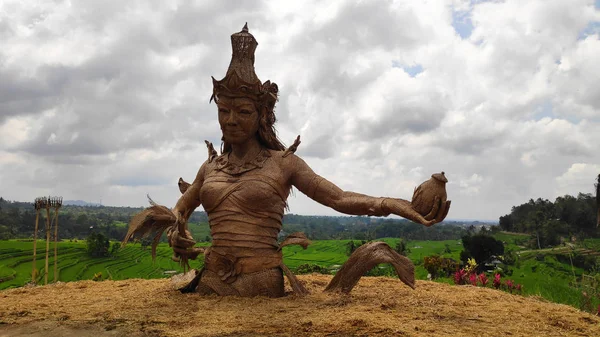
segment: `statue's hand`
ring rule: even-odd
[[[448,213],[450,207],[451,201],[440,200],[440,196],[435,196],[433,205],[431,210],[428,214],[424,216],[424,219],[428,221],[433,221],[433,223],[438,223],[444,220]]]
[[[450,207],[451,201],[441,202],[439,197],[436,196],[434,200],[434,204],[430,212],[425,216],[422,215],[415,211],[409,201],[401,199],[387,198],[384,201],[383,207],[391,213],[401,216],[416,223],[418,223],[428,227],[440,222],[444,220]]]
[[[191,234],[187,229],[182,235],[177,228],[170,227],[167,231],[168,240],[171,247],[174,247],[186,249],[194,246],[197,243],[193,239]]]
[[[181,255],[184,255],[193,259],[195,259],[199,252],[196,251],[193,247],[196,243],[193,238],[190,232],[186,228],[186,224],[184,219],[179,212],[175,212],[176,220],[172,227],[167,230],[168,241],[174,252],[172,259],[178,262],[181,260]]]
[[[451,204],[451,200],[444,201],[440,200],[440,196],[435,196],[434,202],[431,211],[426,215],[424,217],[425,222],[422,222],[422,224],[428,227],[432,225],[443,221],[447,215]]]

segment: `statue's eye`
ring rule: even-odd
[[[223,108],[219,108],[219,113],[229,113],[229,109]]]
[[[239,111],[241,112],[239,113],[243,114],[248,115],[252,113],[253,112],[247,109],[243,109]]]

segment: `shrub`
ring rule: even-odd
[[[366,276],[395,276],[396,274],[395,269],[389,264],[385,264],[383,265],[378,265],[373,268],[364,275]]]
[[[457,270],[459,264],[454,260],[450,258],[444,258],[437,255],[432,255],[424,258],[423,263],[424,268],[431,274],[432,279],[442,276],[446,277],[452,275],[453,272]]]
[[[487,261],[489,261],[492,256],[504,255],[504,244],[500,241],[490,236],[483,234],[478,234],[476,235],[466,235],[462,237],[462,241],[464,250],[460,254],[461,261],[465,263],[471,258],[472,258],[479,262],[478,271],[483,271],[482,269]]]
[[[87,250],[88,254],[92,257],[105,257],[109,255],[109,249],[110,243],[107,237],[101,233],[95,232],[88,236],[86,240]]]
[[[307,274],[316,273],[325,274],[329,274],[329,270],[325,267],[315,264],[301,264],[303,265],[299,265],[296,271],[299,274]]]
[[[411,251],[404,239],[401,239],[399,242],[398,241],[394,250],[401,255],[406,256],[407,256]]]
[[[110,254],[112,256],[116,256],[121,247],[121,244],[118,242],[114,242],[111,247]]]

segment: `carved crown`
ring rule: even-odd
[[[261,83],[254,70],[255,51],[258,44],[253,35],[249,33],[247,22],[241,31],[231,35],[232,53],[232,58],[225,77],[219,81],[212,77],[213,83],[213,94],[210,99],[218,102],[219,96],[240,97],[248,97],[272,109],[277,101],[278,88],[276,84],[268,81]]]

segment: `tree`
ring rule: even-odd
[[[349,256],[355,251],[357,247],[356,248],[355,244],[353,240],[350,240],[347,244],[347,255]]]
[[[88,256],[89,255],[96,258],[101,257],[106,257],[109,255],[109,251],[110,243],[107,237],[102,234],[103,233],[94,232],[88,236],[86,240]]]
[[[138,241],[140,241],[142,250],[143,249],[146,249],[152,245],[153,239],[149,237],[143,237]]]
[[[530,227],[535,233],[535,234],[537,241],[537,245],[538,249],[541,249],[540,236],[540,231],[546,219],[544,213],[541,211],[537,211],[530,222],[529,222],[531,227]]]
[[[493,256],[504,255],[504,246],[502,242],[488,235],[477,234],[475,235],[466,235],[462,237],[462,241],[464,250],[460,253],[461,262],[462,260],[465,264],[469,258],[474,258],[480,267]]]
[[[118,242],[114,242],[111,247],[110,254],[112,256],[116,256],[121,247],[121,244]]]
[[[470,225],[467,229],[467,235],[473,235],[476,231],[475,227],[474,225]]]
[[[489,231],[486,227],[485,225],[481,227],[480,230],[480,234],[487,235],[489,235]]]
[[[409,250],[407,243],[403,240],[405,239],[402,239],[396,243],[395,251],[401,255],[406,256],[410,253],[410,248]]]
[[[511,214],[506,214],[508,215],[501,216],[499,220],[499,225],[504,231],[508,231],[509,232],[513,231],[513,220]]]

